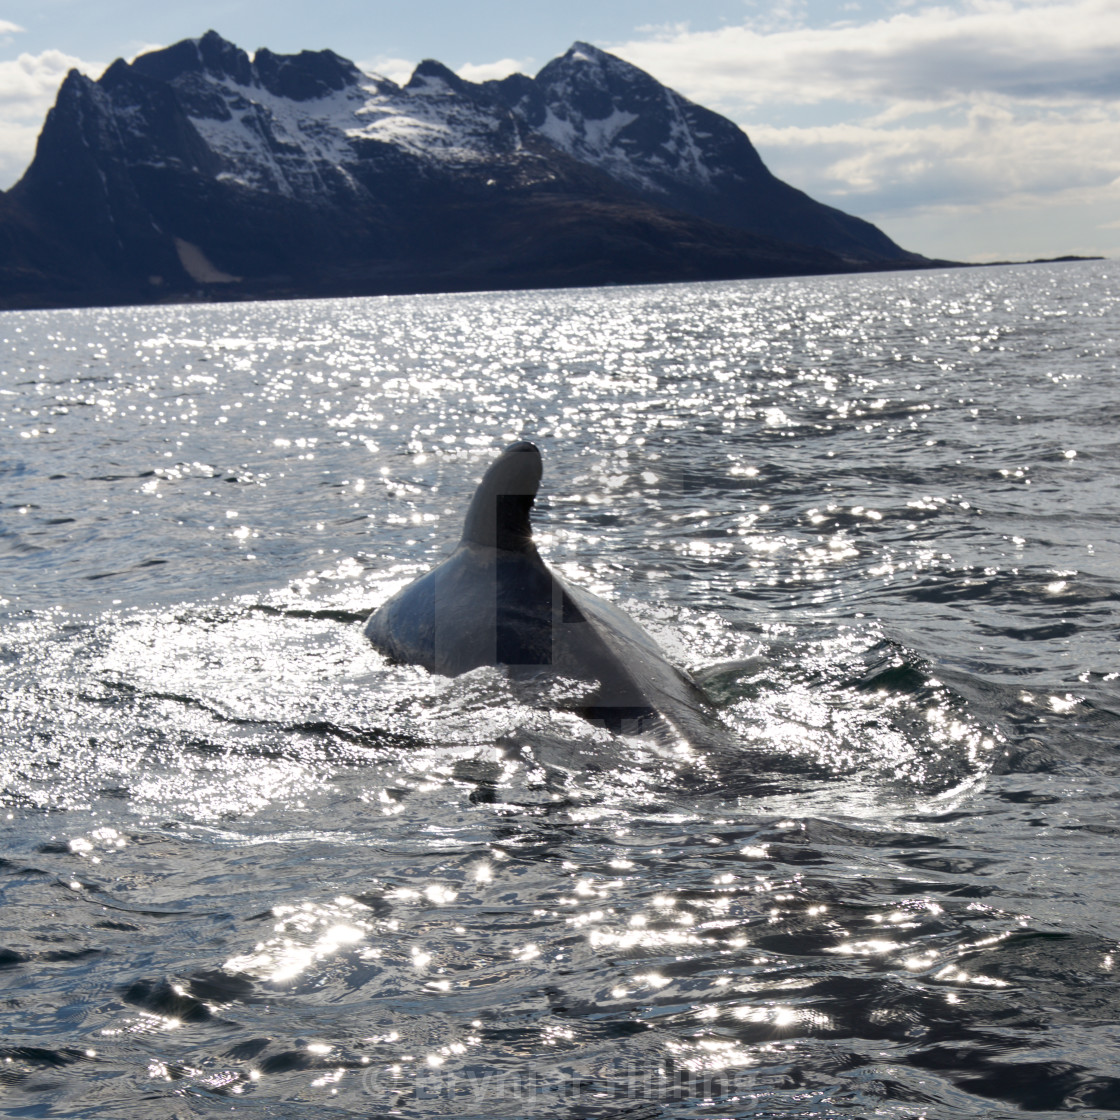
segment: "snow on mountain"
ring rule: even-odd
[[[528,110],[530,123],[556,146],[581,161],[597,166],[619,181],[647,190],[665,192],[660,182],[666,177],[693,184],[709,184],[713,176],[702,142],[709,134],[700,134],[689,114],[693,104],[630,64],[587,43],[577,42],[565,55],[546,66],[536,78],[540,106],[520,105],[522,112]]]
[[[577,42],[562,56],[548,63],[533,80],[518,76],[484,84],[494,97],[508,106],[528,126],[570,156],[601,171],[644,198],[702,218],[763,235],[826,249],[853,261],[916,260],[869,223],[813,201],[769,173],[744,131],[726,118],[686,99],[632,64],[586,43]]]
[[[309,52],[288,58],[261,51],[254,60],[210,31],[207,35],[137,59],[132,67],[138,74],[164,79],[175,92],[191,124],[220,165],[218,179],[292,198],[312,199],[336,188],[339,176],[354,190],[359,189],[351,168],[369,155],[368,144],[391,146],[418,159],[453,167],[484,163],[518,149],[520,134],[510,114],[464,96],[459,79],[436,63],[422,64],[406,88],[375,74],[365,74],[331,52]],[[277,64],[290,72],[330,66],[333,80],[302,84],[303,97],[293,97],[291,88],[274,80]],[[112,109],[123,126],[146,123],[127,97],[116,98]]]

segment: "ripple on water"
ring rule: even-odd
[[[14,445],[0,459],[0,676],[1,976],[7,1008],[0,1074],[11,1109],[85,1116],[284,1115],[671,1117],[773,1115],[937,1117],[1118,1110],[1115,865],[1118,698],[1115,464],[1116,269],[1099,264],[691,286],[10,314],[0,335],[0,417]],[[568,682],[516,687],[497,669],[446,680],[384,662],[360,636],[365,613],[438,558],[457,535],[465,501],[495,448],[524,435],[542,444],[547,473],[536,516],[543,551],[566,576],[621,604],[700,677],[737,747],[686,757],[597,729],[574,715]]]

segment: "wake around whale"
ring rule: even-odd
[[[567,582],[545,565],[533,541],[530,514],[542,475],[541,455],[533,443],[519,442],[509,446],[487,470],[469,506],[459,544],[445,560],[392,597],[369,617],[364,634],[391,661],[421,665],[432,672],[453,677],[480,666],[505,665],[514,678],[547,674],[587,683],[588,693],[578,710],[587,719],[613,731],[669,733],[673,739],[694,745],[711,740],[715,729],[703,695],[688,675],[668,660],[653,639],[625,613],[594,595]]]

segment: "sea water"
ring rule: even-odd
[[[629,288],[0,314],[0,1115],[118,1118],[246,1117],[975,1117],[1120,1111],[1120,609],[1120,266],[1091,263]],[[500,668],[449,679],[386,663],[362,638],[364,615],[451,548],[478,477],[503,445],[524,437],[541,446],[546,472],[534,516],[540,551],[564,576],[623,607],[702,683],[734,749],[717,755],[609,734],[575,715],[568,681],[515,691]]]

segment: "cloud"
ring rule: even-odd
[[[463,79],[472,82],[481,82],[489,80],[499,80],[515,73],[531,73],[536,69],[535,60],[531,58],[520,60],[506,58],[495,62],[477,65],[469,63],[462,65],[456,72]]]
[[[51,104],[66,73],[73,67],[89,72],[91,67],[77,58],[57,50],[47,50],[38,55],[20,54],[16,60],[0,61],[0,107],[6,117],[21,119],[31,116],[41,116]],[[93,66],[94,73],[100,73],[101,67]]]
[[[39,126],[25,125],[0,120],[0,188],[5,189],[19,179],[31,161],[39,131]]]
[[[465,63],[457,69],[457,74],[467,81],[476,82],[503,78],[518,72],[527,73],[535,69],[535,60],[503,58],[497,61],[480,64]],[[356,64],[363,72],[388,78],[401,86],[408,82],[416,66],[416,62],[390,56],[379,56],[370,61],[361,61]]]
[[[15,60],[0,60],[0,189],[6,189],[22,174],[33,157],[36,140],[47,111],[53,105],[58,89],[69,70],[75,68],[94,77],[101,73],[103,66],[97,63],[90,63],[57,50],[46,50],[37,55],[22,53]]]
[[[882,216],[920,206],[984,207],[1016,198],[1039,198],[1073,191],[1090,192],[1117,199],[1120,176],[1120,133],[1114,113],[1089,111],[1018,116],[1001,103],[976,104],[956,121],[886,129],[855,123],[810,127],[759,127],[753,131],[754,140],[771,166],[809,191],[839,204]]]
[[[988,93],[1027,98],[1120,98],[1120,70],[1115,63],[1120,46],[1120,6],[1112,0],[1071,0],[1035,3],[994,0],[990,3],[975,2],[963,9],[931,7],[857,25],[767,31],[744,25],[703,32],[672,27],[610,49],[706,104],[818,104],[825,101],[870,102],[888,98],[923,102]]]
[[[369,61],[356,61],[357,68],[364,73],[384,77],[402,86],[408,82],[417,64],[416,62],[395,57],[380,55]]]
[[[790,25],[799,16],[796,3],[762,21],[705,32],[670,26],[609,48],[699,103],[718,109],[743,124],[773,172],[816,197],[876,221],[940,214],[944,217],[1031,210],[1044,226],[1046,205],[1101,214],[1120,207],[1120,7],[1113,0],[962,0],[955,6],[913,7],[886,18],[822,27]],[[923,252],[951,254],[935,245],[914,245]],[[1052,253],[1067,251],[1067,244],[1054,244]]]

